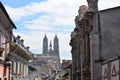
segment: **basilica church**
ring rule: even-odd
[[[59,59],[59,40],[57,36],[58,35],[55,35],[53,43],[53,47],[51,41],[50,42],[49,46],[48,43],[48,39],[46,35],[46,33],[43,39],[43,54],[48,54],[52,56],[58,57]]]

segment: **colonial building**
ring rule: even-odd
[[[11,77],[10,75],[11,79],[9,80],[29,80],[28,71],[30,70],[28,68],[29,64],[29,60],[32,59],[31,52],[29,51],[29,47],[24,45],[24,40],[19,37],[21,36],[14,37],[16,36],[12,36],[12,41],[10,42],[9,43],[10,48],[8,49],[10,50],[7,56],[6,55],[6,60],[11,62],[11,68],[10,66],[11,72],[10,70]]]
[[[15,37],[12,30],[15,28],[16,30],[16,27],[7,13],[4,7],[0,1],[0,80],[29,80],[28,75],[28,70],[29,60],[32,58],[31,53],[29,50],[29,47],[24,45],[24,40],[20,38],[20,36]]]
[[[6,55],[8,55],[10,46],[9,45],[8,43],[12,40],[12,36],[13,34],[12,30],[15,29],[16,29],[16,27],[9,16],[1,2],[0,3],[0,80],[10,80],[10,65],[9,61],[6,61]]]
[[[119,16],[120,11],[120,7],[116,7],[100,11],[98,11],[98,3],[97,1],[99,0],[87,0],[88,2],[88,10],[86,6],[81,6],[79,10],[78,9],[79,14],[80,15],[76,16],[75,21],[76,26],[74,30],[71,34],[71,39],[70,44],[72,47],[71,54],[72,52],[72,80],[106,80],[104,79],[102,79],[102,66],[101,64],[105,61],[110,59],[116,56],[120,56],[119,51],[120,53],[120,47],[119,43],[120,37],[119,30],[120,32],[120,22],[119,24],[120,18],[120,14]],[[110,79],[106,78],[107,79],[109,80]],[[114,80],[116,80],[115,78]]]

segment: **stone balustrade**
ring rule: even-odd
[[[25,53],[31,54],[30,50],[29,49],[30,47],[29,46],[25,46],[24,44],[24,40],[20,38],[22,37],[18,35],[17,37],[13,36],[12,41],[12,42],[16,44],[22,49],[25,51],[27,52]]]

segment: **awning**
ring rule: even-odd
[[[65,76],[69,74],[69,71],[67,70],[62,70],[59,74],[59,76],[63,77],[64,76]]]

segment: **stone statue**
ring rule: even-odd
[[[75,17],[75,22],[76,28],[79,28],[79,21],[81,21],[81,20],[84,16],[87,11],[88,11],[88,7],[86,5],[82,5],[81,7],[80,5],[78,12],[80,14]]]
[[[98,0],[87,0],[89,8],[90,13],[91,12],[95,12],[98,11]]]
[[[80,31],[80,27],[79,23],[82,19],[88,10],[88,7],[85,5],[83,5],[79,7],[78,13],[79,13],[75,18],[75,24],[76,26],[73,32],[71,33],[71,37],[74,38],[75,38],[75,37]]]
[[[88,7],[86,5],[82,5],[81,7],[80,5],[78,12],[81,18],[83,18],[85,13],[88,11]]]

